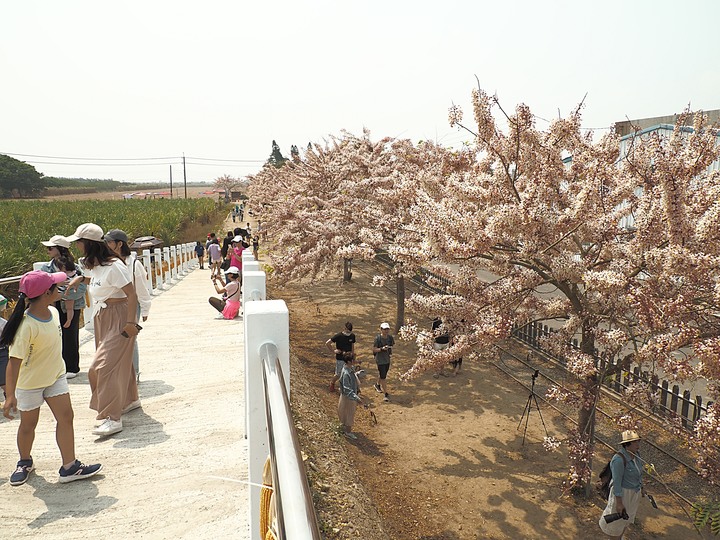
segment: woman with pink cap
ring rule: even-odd
[[[131,271],[121,258],[111,251],[105,241],[102,229],[97,224],[87,223],[78,227],[74,234],[68,237],[69,241],[76,242],[84,256],[81,261],[85,275],[74,278],[68,288],[73,289],[82,282],[87,283],[94,309],[94,331],[96,350],[94,359],[88,371],[88,380],[92,391],[90,408],[96,411],[99,424],[92,433],[102,437],[117,433],[123,430],[122,414],[140,406],[136,379],[132,361],[135,339],[141,327],[137,323],[137,296],[133,285]]]
[[[65,272],[49,273],[41,271],[34,271],[25,274],[21,279],[19,287],[20,295],[14,310],[0,336],[0,346],[9,346],[9,362],[7,370],[6,391],[7,396],[3,408],[5,418],[13,419],[12,412],[20,410],[20,424],[17,437],[17,444],[20,458],[9,482],[14,486],[23,485],[34,468],[31,452],[42,403],[46,402],[56,420],[56,440],[61,453],[63,464],[59,471],[59,482],[64,483],[91,477],[101,470],[101,464],[85,465],[76,459],[74,443],[73,413],[61,350],[62,344],[58,310],[52,305],[61,298],[57,285],[68,280]]]

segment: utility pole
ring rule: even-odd
[[[172,165],[169,165],[169,169],[170,191],[170,197],[172,200],[173,196],[173,188],[172,169]]]
[[[185,157],[183,152],[183,169],[184,187],[184,191],[185,199],[187,199],[187,185],[186,168]]]

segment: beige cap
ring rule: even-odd
[[[623,432],[622,433],[622,437],[621,444],[632,442],[637,440],[641,440],[641,438],[637,432],[632,430],[627,430]]]
[[[74,242],[80,239],[102,242],[103,240],[103,230],[98,225],[91,223],[86,223],[79,226],[76,230],[74,234],[67,237],[67,241]]]
[[[54,247],[58,246],[66,248],[70,248],[70,241],[65,237],[61,235],[54,235],[47,241],[40,242],[47,247]]]

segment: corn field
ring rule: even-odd
[[[156,200],[120,200],[106,201],[98,200],[76,201],[0,201],[0,276],[18,275],[30,269],[32,262],[47,260],[47,249],[40,243],[56,234],[67,236],[73,233],[78,225],[88,222],[96,223],[105,231],[115,228],[125,230],[130,238],[151,235],[163,240],[166,245],[182,241],[181,235],[183,228],[193,222],[208,223],[215,208],[215,201],[207,199],[160,199]]]

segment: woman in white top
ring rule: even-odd
[[[98,225],[87,223],[80,226],[67,240],[77,243],[84,257],[80,261],[85,275],[74,278],[68,288],[76,288],[80,282],[89,283],[88,289],[93,302],[96,353],[87,375],[92,393],[89,407],[97,412],[97,419],[102,422],[92,433],[104,437],[123,430],[121,417],[124,411],[139,406],[137,386],[132,363],[132,353],[135,340],[140,327],[136,321],[137,299],[131,273],[124,261],[114,254],[103,240],[103,231]]]
[[[138,300],[138,311],[137,315],[138,319],[142,316],[142,321],[146,321],[148,317],[152,301],[147,273],[141,262],[132,256],[128,243],[128,238],[126,233],[119,229],[113,229],[104,234],[104,239],[106,243],[114,253],[122,258],[127,266],[131,269],[132,276],[132,280]],[[139,354],[138,345],[136,339],[133,351],[133,364],[137,382],[139,382]]]

